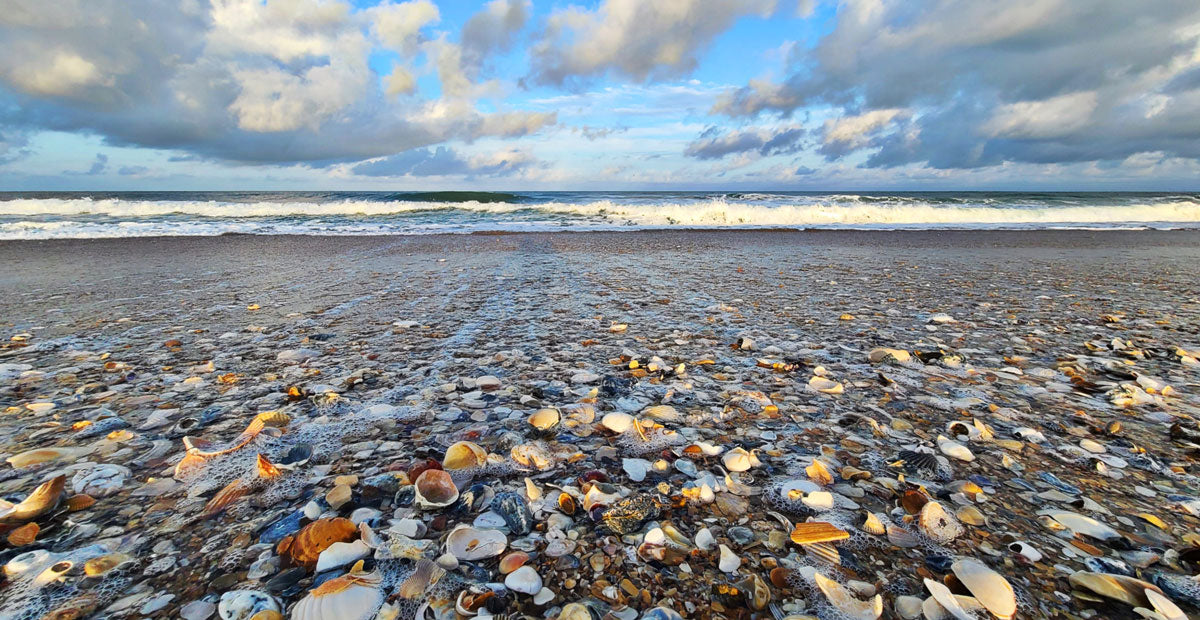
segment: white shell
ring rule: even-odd
[[[479,529],[464,525],[459,525],[446,537],[446,551],[461,561],[473,561],[498,556],[507,548],[507,539],[504,533],[493,529]]]
[[[727,469],[734,472],[743,472],[761,464],[756,456],[751,452],[746,451],[744,448],[738,447],[726,453],[722,458],[724,464]]]
[[[883,598],[877,594],[869,600],[863,600],[856,597],[853,592],[841,584],[826,577],[819,572],[814,571],[812,577],[828,602],[844,615],[855,620],[874,620],[883,614]]]
[[[720,570],[727,573],[732,573],[737,571],[741,564],[741,559],[726,546],[722,544],[719,547],[720,554],[719,565]]]
[[[975,620],[975,617],[963,608],[959,601],[945,585],[927,578],[924,578],[924,584],[938,604],[955,618],[959,620]]]
[[[1062,525],[1076,534],[1082,534],[1102,540],[1111,540],[1121,536],[1116,530],[1092,518],[1069,511],[1053,510],[1044,510],[1037,513],[1049,516]]]
[[[962,444],[939,435],[937,439],[938,446],[940,451],[947,456],[960,460],[969,462],[974,460],[975,456],[967,447]]]
[[[540,576],[531,566],[525,565],[517,569],[508,575],[504,581],[505,587],[513,591],[533,595],[538,593],[542,588],[543,582]]]
[[[1039,562],[1043,557],[1039,550],[1028,543],[1023,541],[1017,541],[1008,545],[1009,550],[1024,558],[1030,562]]]
[[[218,607],[218,613],[222,620],[246,620],[258,612],[267,610],[282,611],[282,608],[276,599],[267,593],[251,590],[232,590],[222,594]]]
[[[1149,602],[1153,605],[1154,609],[1168,620],[1187,620],[1188,618],[1186,614],[1166,596],[1152,589],[1146,588],[1144,593]]]
[[[128,468],[113,464],[98,464],[79,471],[72,477],[71,484],[75,493],[84,493],[96,498],[104,497],[119,492],[125,485],[128,477],[132,475]]]
[[[611,431],[618,434],[623,433],[632,427],[636,420],[631,415],[618,412],[613,412],[605,415],[600,422],[602,426]]]
[[[837,382],[824,377],[814,376],[808,381],[808,387],[821,393],[834,394],[841,394],[844,390],[843,385]]]
[[[341,542],[335,542],[319,554],[315,570],[316,574],[335,568],[348,565],[369,555],[372,551],[365,542],[360,539],[349,543]]]
[[[361,583],[356,582],[343,590],[315,597],[311,591],[292,608],[291,620],[367,620],[374,617],[384,600],[384,595],[377,584]]]
[[[715,539],[711,531],[706,527],[698,531],[695,537],[695,543],[697,548],[706,551],[711,549]]]
[[[964,558],[952,563],[952,571],[962,584],[970,591],[974,598],[999,620],[1009,620],[1016,614],[1017,606],[1015,594],[1012,587],[1003,576],[980,561],[970,558]]]
[[[636,458],[625,458],[622,462],[623,469],[633,482],[642,482],[646,477],[653,464],[648,460]]]

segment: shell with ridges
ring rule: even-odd
[[[40,528],[37,523],[29,522],[9,532],[7,538],[9,545],[16,547],[25,546],[35,541],[40,531]]]
[[[373,617],[384,601],[384,594],[380,588],[381,578],[377,573],[361,573],[361,561],[350,573],[327,581],[311,591],[295,605],[291,613],[291,620],[367,620]]]
[[[336,542],[350,542],[358,535],[358,528],[348,519],[336,517],[317,520],[307,525],[294,535],[286,537],[277,545],[277,553],[288,558],[292,563],[310,568],[315,566],[321,552]]]
[[[849,538],[849,532],[840,529],[830,523],[817,521],[812,521],[797,524],[789,536],[795,544],[803,545],[842,540]]]
[[[868,512],[864,522],[861,528],[863,531],[873,535],[882,535],[887,533],[887,529],[882,520],[874,512]]]
[[[528,417],[528,423],[536,430],[542,432],[550,431],[557,427],[561,420],[561,414],[557,409],[551,408],[543,408],[535,412]]]

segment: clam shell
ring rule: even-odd
[[[9,545],[16,547],[27,545],[35,541],[40,531],[40,528],[37,523],[29,522],[9,532],[7,538]]]
[[[959,597],[955,596],[946,586],[938,582],[925,578],[923,583],[930,592],[934,601],[941,607],[943,611],[948,613],[958,620],[976,620],[976,617],[965,608]],[[925,602],[926,617],[936,614],[935,608],[929,608],[929,598]]]
[[[65,475],[60,475],[39,485],[23,500],[0,514],[0,522],[7,523],[19,523],[33,520],[56,509],[60,502],[66,482]]]
[[[484,529],[478,529],[464,525],[459,525],[447,537],[445,545],[447,551],[460,561],[473,561],[497,556],[504,551],[507,545],[507,538],[500,530]]]
[[[999,620],[1009,620],[1016,614],[1017,604],[1014,590],[1004,577],[980,561],[968,557],[952,563],[951,570],[960,582],[970,591],[974,598]]]
[[[504,581],[505,587],[512,591],[531,595],[536,594],[542,589],[543,582],[541,577],[533,567],[525,565],[518,568],[511,573],[507,575]]]
[[[818,392],[830,394],[840,394],[845,390],[842,384],[824,377],[814,376],[808,381],[808,386]]]
[[[459,498],[459,492],[450,474],[443,470],[429,469],[420,474],[415,483],[415,503],[420,507],[427,510],[441,508],[452,504]]]
[[[969,462],[975,460],[975,457],[968,447],[958,442],[939,436],[938,439],[938,447],[941,452],[947,456],[963,461]]]
[[[544,448],[540,445],[536,443],[516,445],[511,449],[510,453],[512,460],[525,467],[531,467],[540,471],[545,471],[552,468],[555,464],[553,456]]]
[[[373,617],[384,601],[384,594],[380,588],[380,576],[373,574],[352,573],[329,580],[312,590],[292,608],[291,620],[367,620]]]
[[[537,430],[545,432],[553,429],[561,422],[561,414],[557,409],[549,408],[543,408],[530,415],[527,422]]]
[[[940,502],[930,501],[921,510],[919,517],[919,527],[926,536],[940,543],[948,543],[962,533],[962,527],[955,516],[944,509]]]
[[[795,544],[804,545],[842,540],[849,538],[850,533],[826,522],[812,521],[797,524],[789,536]]]
[[[819,572],[814,572],[813,577],[817,586],[830,604],[843,614],[853,620],[874,620],[883,614],[883,598],[878,594],[868,600],[859,599],[853,592],[841,584],[826,577]]]
[[[122,553],[110,553],[88,560],[84,566],[84,574],[90,577],[96,577],[105,575],[117,567],[133,559],[132,557]]]
[[[882,520],[874,512],[868,512],[864,522],[861,528],[864,532],[875,535],[882,535],[887,533],[887,529]]]
[[[635,418],[628,414],[617,412],[613,412],[605,415],[601,420],[600,424],[606,429],[612,432],[620,434],[625,432],[631,428],[636,422]]]
[[[987,524],[987,517],[977,507],[970,505],[960,507],[955,513],[955,516],[962,522],[975,526],[983,526]]]
[[[1187,620],[1187,615],[1172,601],[1164,595],[1154,590],[1146,589],[1144,593],[1146,597],[1156,611],[1169,620]]]
[[[1069,511],[1053,510],[1042,510],[1038,514],[1047,515],[1060,524],[1070,530],[1075,534],[1080,534],[1101,540],[1110,540],[1122,537],[1119,532],[1108,526],[1092,518]]]
[[[480,446],[474,443],[466,441],[460,441],[448,447],[442,461],[442,467],[447,470],[455,470],[470,469],[482,466],[487,463],[487,452]]]
[[[557,500],[557,504],[561,512],[569,516],[574,514],[577,508],[577,503],[573,496],[565,492],[560,492]]]
[[[446,574],[445,570],[429,559],[423,558],[417,561],[414,571],[399,585],[396,592],[402,598],[411,600],[416,599],[424,595],[428,588],[434,585]]]
[[[1152,607],[1144,592],[1151,590],[1161,594],[1161,589],[1154,585],[1136,578],[1116,574],[1079,571],[1069,576],[1069,581],[1073,587],[1087,590],[1101,596],[1120,601],[1136,607]]]
[[[358,528],[348,519],[336,517],[317,520],[307,525],[294,535],[286,537],[277,545],[277,553],[288,558],[293,564],[311,568],[315,566],[321,552],[336,542],[350,542],[358,535]]]

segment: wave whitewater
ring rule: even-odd
[[[925,199],[906,196],[806,195],[747,194],[671,200],[605,198],[597,200],[522,202],[519,194],[485,194],[455,193],[450,201],[427,200],[434,194],[406,200],[373,199],[228,201],[220,200],[152,200],[121,198],[17,198],[0,201],[0,239],[112,237],[163,235],[211,235],[227,233],[350,235],[379,234],[426,234],[450,232],[637,229],[656,228],[1030,228],[1147,226],[1200,228],[1200,201],[1191,196],[1167,196],[1139,201],[1126,198],[1107,201],[1008,201],[993,199]],[[498,195],[507,200],[493,202]]]

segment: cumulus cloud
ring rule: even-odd
[[[699,56],[717,36],[727,30],[740,18],[749,15],[768,16],[775,10],[775,0],[677,0],[649,2],[642,0],[606,0],[594,11],[573,7],[556,11],[549,17],[537,43],[531,48],[532,66],[531,80],[536,83],[561,85],[573,79],[596,77],[610,71],[639,82],[685,75],[696,68]]]
[[[428,0],[415,0],[401,3],[385,2],[369,10],[368,14],[376,37],[386,46],[394,50],[409,54],[415,53],[420,40],[421,30],[427,26],[436,23],[440,18],[438,7]]]
[[[93,176],[103,174],[108,168],[108,156],[102,153],[97,153],[89,169],[82,171],[76,171],[64,170],[63,173],[69,175]]]
[[[491,176],[516,172],[536,164],[537,160],[529,153],[514,149],[469,157],[465,157],[452,148],[441,146],[434,149],[422,148],[359,164],[351,168],[352,173],[365,176],[393,177],[408,176],[443,176],[454,175],[477,176]]]
[[[739,154],[756,153],[763,156],[797,152],[802,148],[801,139],[805,134],[805,130],[796,124],[777,128],[756,128],[725,132],[714,126],[707,128],[698,138],[687,145],[683,154],[699,159],[719,159],[731,154]]]
[[[492,0],[480,11],[467,20],[462,29],[461,34],[463,53],[469,63],[474,67],[479,67],[491,53],[510,50],[516,41],[516,36],[524,27],[528,19],[532,6],[531,0]]]
[[[861,149],[873,150],[865,165],[887,167],[922,161],[934,167],[956,168],[994,165],[1008,161],[1040,163],[1121,159],[1142,151],[1161,151],[1175,156],[1200,157],[1200,126],[1193,121],[1200,113],[1200,54],[1200,5],[1188,0],[1165,0],[1149,5],[1113,0],[1086,2],[1043,0],[1015,4],[973,0],[847,0],[840,5],[834,27],[812,50],[797,55],[789,77],[779,82],[759,78],[719,96],[711,111],[731,117],[753,117],[762,114],[789,115],[801,108],[828,106],[849,120],[881,119],[879,114],[898,109],[912,110],[911,115],[889,118],[886,125],[874,124],[870,132],[851,131],[850,139],[838,139],[838,131],[856,129],[850,125],[826,126],[823,153],[833,159]]]

